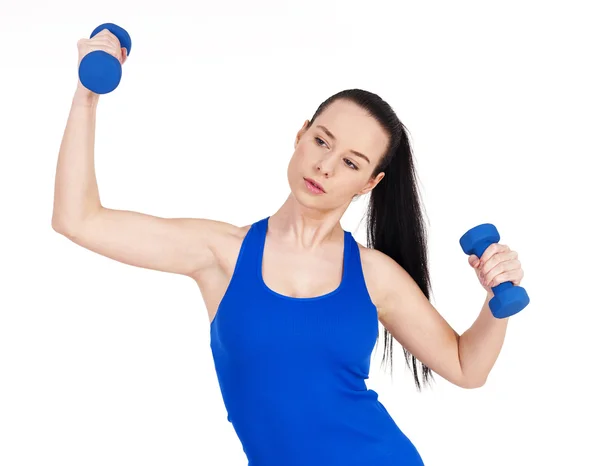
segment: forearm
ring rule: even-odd
[[[493,316],[489,307],[489,300],[495,296],[491,293],[487,293],[486,299],[479,315],[471,327],[462,334],[459,338],[458,346],[461,365],[465,379],[476,385],[481,385],[485,382],[495,363],[498,357],[504,341],[509,318],[499,319]]]
[[[94,166],[94,152],[96,117],[96,112],[99,96],[88,91],[79,84],[74,96],[59,152],[55,180],[54,203],[52,222],[53,228],[70,228],[80,222],[100,207],[100,201]]]

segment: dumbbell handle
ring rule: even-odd
[[[481,257],[490,245],[494,243],[493,241],[487,241],[483,240],[475,243],[472,247],[472,254],[476,255],[479,259]],[[513,287],[515,285],[509,281],[507,282],[503,282],[496,286],[491,288],[493,293],[496,295],[509,288]]]

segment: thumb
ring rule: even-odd
[[[470,265],[474,268],[476,268],[479,264],[479,258],[475,255],[470,255],[468,260]]]

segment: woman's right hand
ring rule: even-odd
[[[78,54],[78,68],[84,56],[93,51],[101,50],[117,58],[122,67],[127,58],[127,49],[121,45],[117,37],[107,29],[104,29],[90,39],[81,39],[77,42]],[[77,94],[83,97],[97,96],[98,95],[84,87],[78,77]]]

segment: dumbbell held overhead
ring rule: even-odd
[[[494,295],[489,304],[492,314],[497,318],[505,318],[514,315],[526,307],[530,301],[529,297],[525,289],[520,286],[516,286],[511,282],[505,282],[491,288]],[[460,244],[464,253],[468,255],[475,254],[479,259],[491,244],[496,243],[500,240],[500,236],[495,226],[489,223],[484,223],[468,230],[460,239]]]
[[[102,50],[94,50],[83,57],[80,62],[78,72],[80,81],[82,85],[91,91],[97,94],[105,94],[113,91],[120,83],[122,75],[122,69],[120,61],[112,55]],[[94,29],[90,36],[90,39],[103,30],[106,29],[116,36],[120,43],[121,47],[126,48],[128,57],[131,50],[131,39],[126,30],[112,23],[104,23]]]

